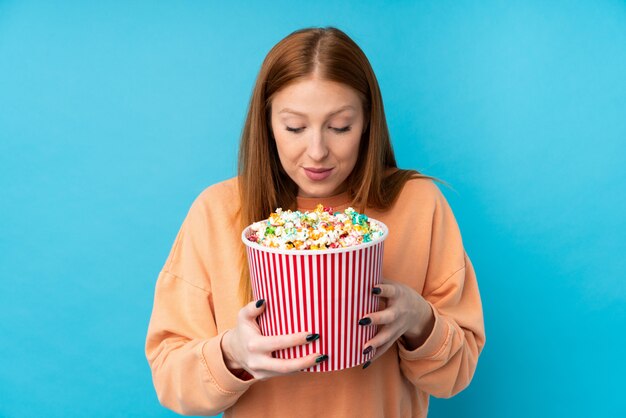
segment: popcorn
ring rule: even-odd
[[[344,248],[374,241],[382,237],[384,233],[379,224],[374,221],[370,221],[367,215],[359,213],[350,207],[343,212],[333,212],[333,209],[319,204],[314,211],[283,211],[280,207],[269,216],[267,220],[257,222],[251,225],[248,240],[267,247],[282,249],[313,250],[323,250],[337,248]]]

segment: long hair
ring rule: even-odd
[[[347,180],[347,190],[351,198],[353,207],[362,212],[368,207],[384,210],[391,206],[408,180],[414,178],[425,178],[445,183],[433,177],[424,175],[415,170],[398,170],[391,143],[378,82],[366,56],[356,43],[342,31],[333,27],[320,28],[305,28],[294,32],[283,39],[270,50],[261,66],[251,98],[239,148],[238,177],[241,202],[241,229],[252,223],[267,218],[275,208],[295,209],[298,187],[282,168],[271,131],[271,103],[275,94],[288,85],[309,78],[314,74],[320,79],[342,83],[355,90],[362,102],[365,128],[362,134],[357,162]],[[241,244],[242,270],[238,295],[244,304],[252,300],[252,292],[245,252],[245,247]]]

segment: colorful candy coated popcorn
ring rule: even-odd
[[[267,220],[256,222],[251,227],[251,234],[247,237],[250,241],[258,243],[263,246],[280,249],[320,250],[349,247],[373,241],[382,237],[384,233],[377,222],[370,222],[366,214],[360,214],[351,207],[342,212],[333,212],[333,209],[319,204],[314,211],[284,211],[280,208],[271,214]]]

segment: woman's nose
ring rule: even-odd
[[[322,133],[318,130],[313,132],[309,140],[307,148],[307,154],[312,160],[317,161],[321,161],[325,159],[328,155],[329,151]]]

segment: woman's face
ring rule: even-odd
[[[346,180],[356,164],[364,121],[362,104],[357,94],[351,87],[337,82],[325,81],[313,78],[288,85],[276,93],[271,104],[271,124],[281,164],[285,171],[298,187],[298,195],[304,197],[328,197],[346,191]]]

